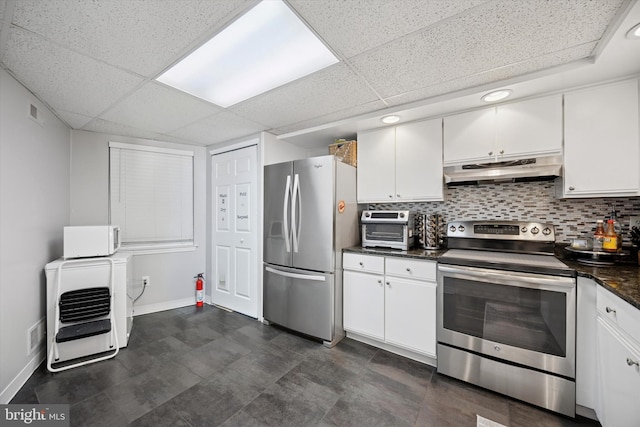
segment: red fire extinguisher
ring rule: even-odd
[[[201,307],[203,306],[204,294],[204,276],[203,278],[204,273],[199,273],[198,275],[193,278],[196,278],[196,307]]]

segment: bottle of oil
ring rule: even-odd
[[[596,226],[596,230],[594,234],[593,245],[593,250],[597,252],[598,251],[602,251],[603,249],[603,242],[605,237],[605,233],[603,220],[597,220]]]
[[[610,219],[607,222],[607,226],[603,242],[603,250],[610,252],[616,252],[618,249],[618,236],[615,230],[614,225],[614,220]]]

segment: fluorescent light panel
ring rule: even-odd
[[[338,62],[337,58],[327,48],[281,0],[264,0],[213,38],[157,78],[158,81],[226,108],[247,99],[305,76]]]

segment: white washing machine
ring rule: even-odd
[[[45,268],[47,283],[47,351],[49,366],[64,366],[66,362],[80,358],[87,358],[91,364],[91,356],[115,350],[127,346],[133,320],[133,300],[131,296],[132,279],[131,254],[126,252],[118,252],[111,256],[68,260],[60,259],[47,264]],[[111,304],[110,286],[113,286],[113,308]],[[106,327],[114,328],[115,335],[106,331]]]

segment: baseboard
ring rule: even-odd
[[[9,403],[45,359],[46,349],[41,349],[27,364],[0,394],[0,404],[5,404]]]
[[[355,333],[346,331],[346,337],[368,344],[413,360],[430,365],[430,366],[437,367],[437,359],[426,355],[392,345]]]
[[[138,306],[134,306],[133,311],[133,317],[162,311],[185,307],[191,305],[195,305],[195,298],[186,298],[181,300],[168,301],[160,303],[150,304]]]

